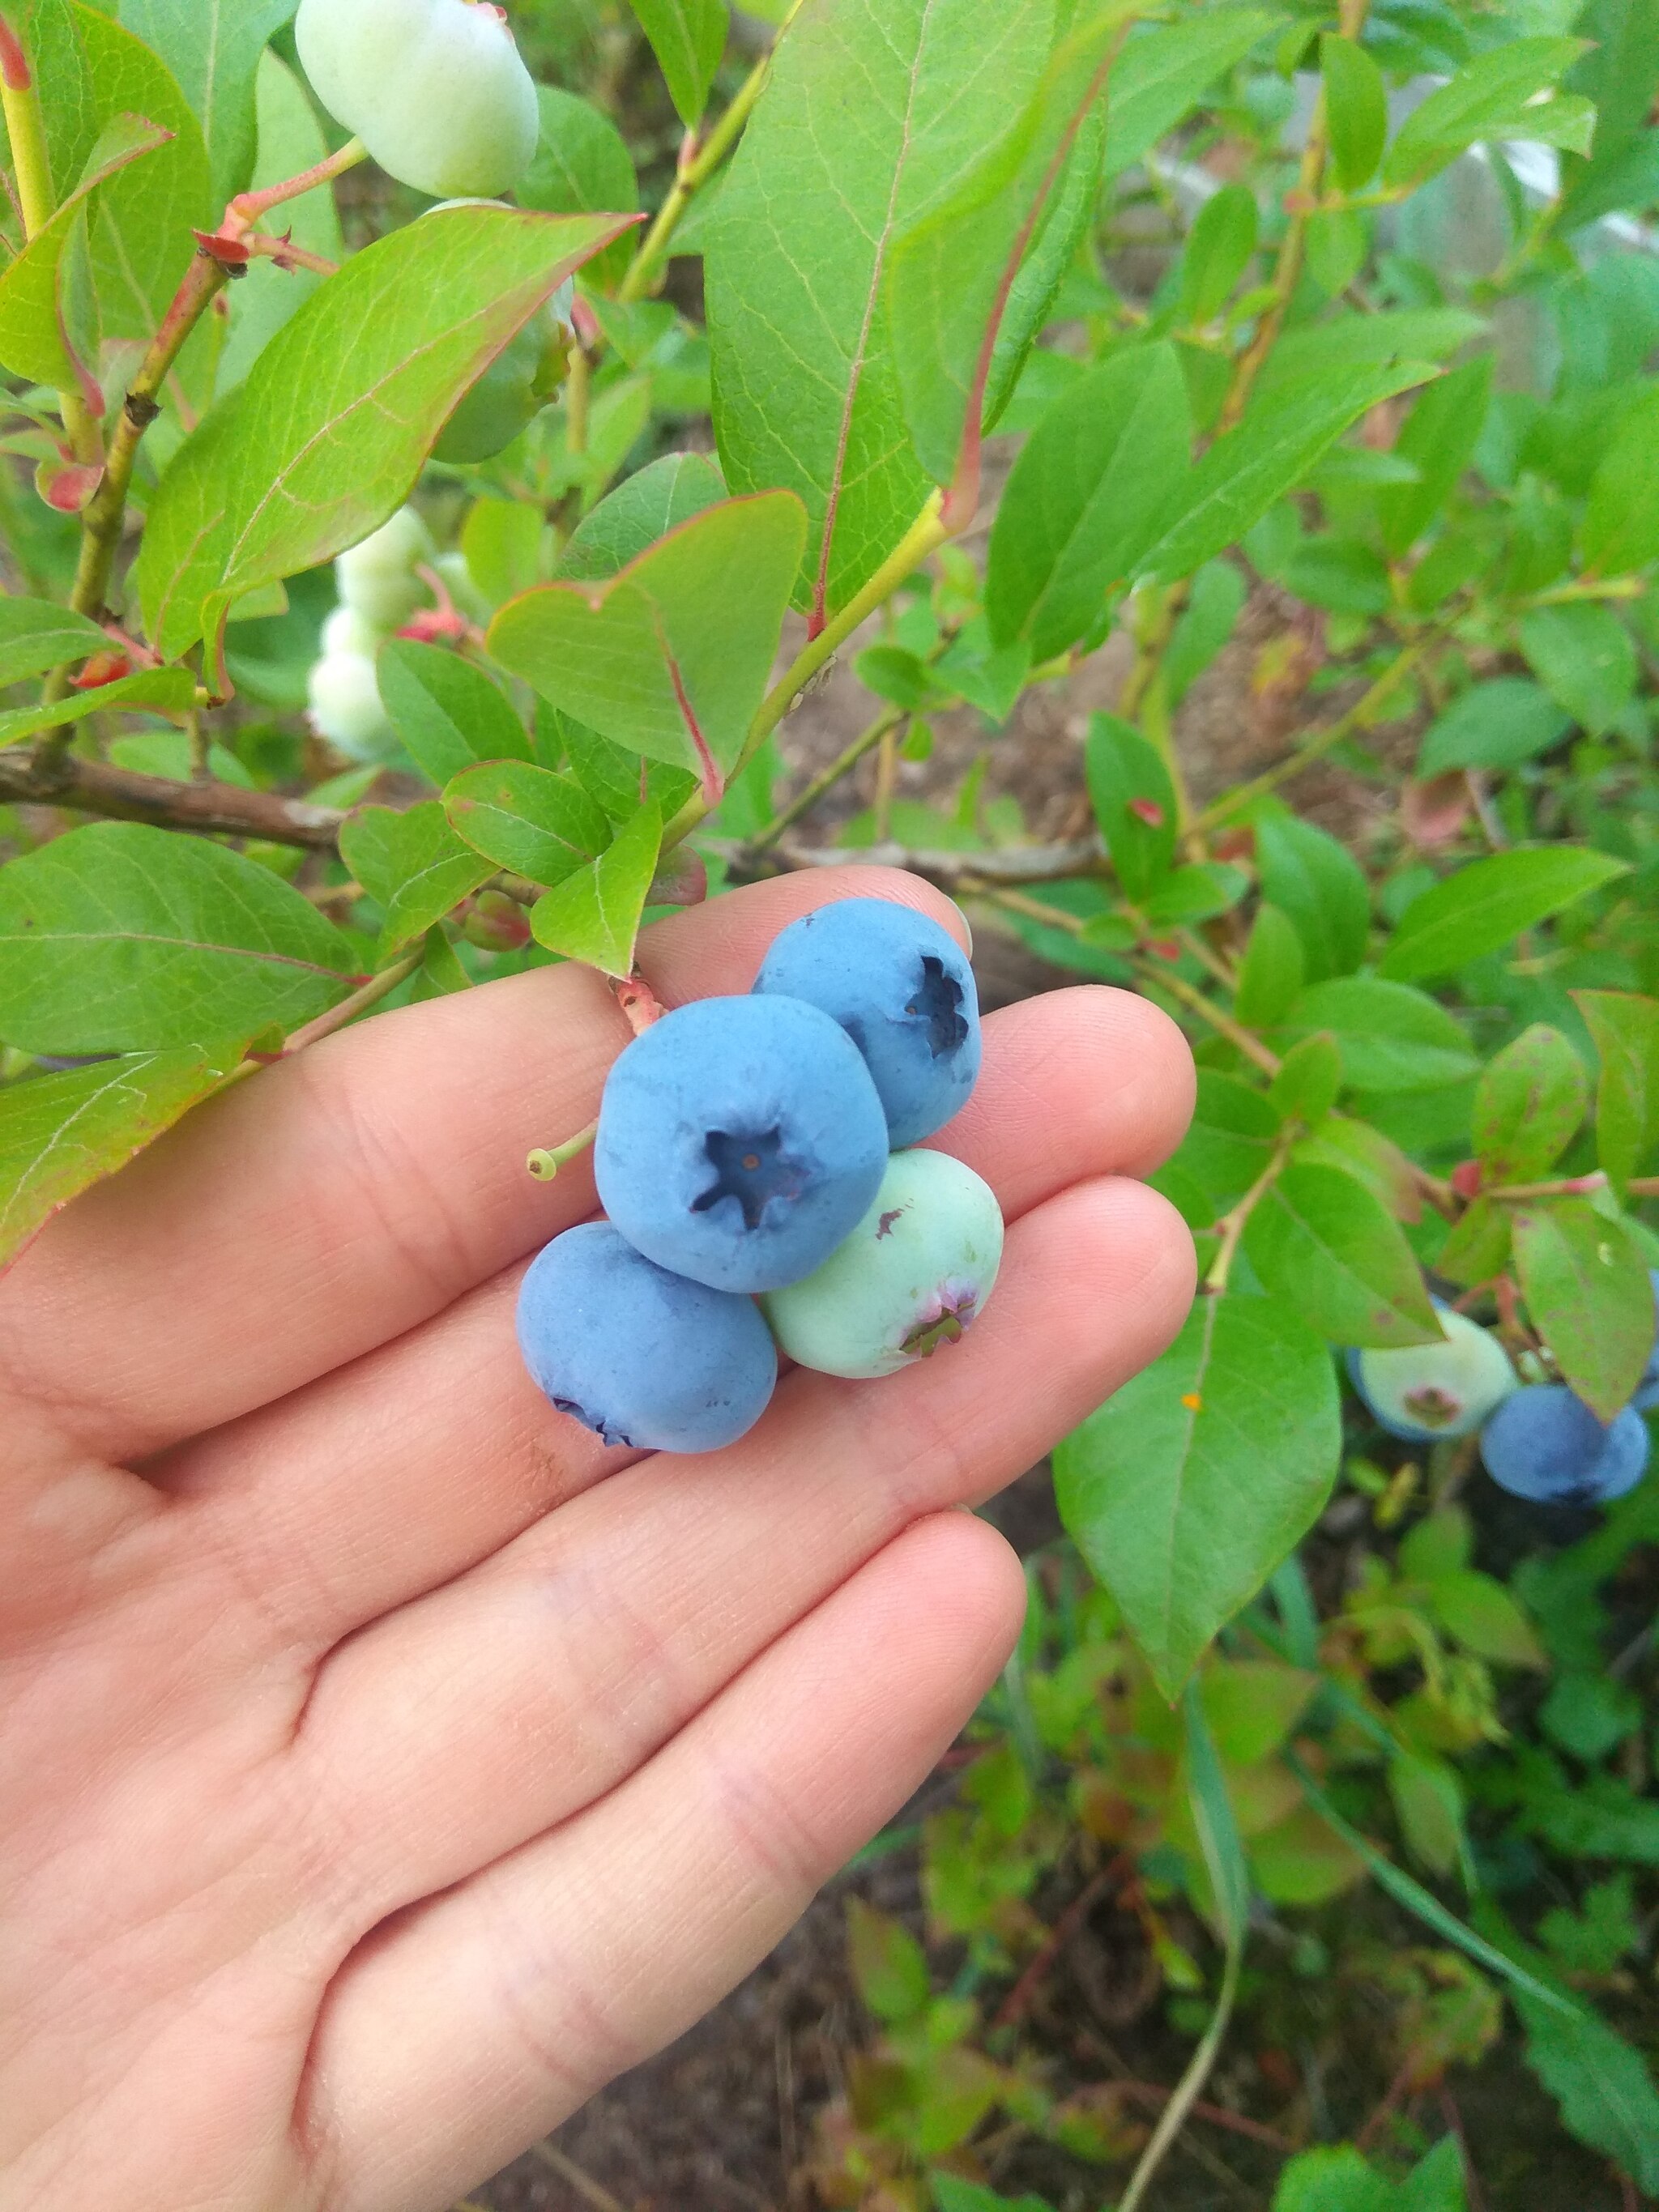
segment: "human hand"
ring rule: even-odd
[[[853,1385],[799,1370],[736,1447],[692,1460],[611,1451],[543,1401],[519,1364],[512,1309],[523,1261],[595,1203],[585,1163],[536,1184],[523,1158],[586,1121],[628,1030],[597,975],[565,965],[374,1019],[232,1089],[57,1219],[0,1283],[0,1880],[10,1928],[0,1970],[0,2205],[106,2212],[407,2212],[445,2205],[704,2011],[777,1941],[821,1883],[902,1802],[965,1721],[1013,1644],[1024,1594],[1017,1561],[990,1528],[960,1511],[1025,1468],[1174,1334],[1192,1291],[1190,1241],[1173,1209],[1135,1182],[1177,1142],[1191,1103],[1191,1063],[1176,1028],[1143,1000],[1100,988],[1066,989],[990,1017],[979,1090],[942,1139],[994,1185],[1010,1224],[998,1292],[963,1344],[891,1379]],[[882,870],[757,885],[663,925],[643,941],[644,971],[666,1001],[746,988],[776,931],[812,903],[876,890],[960,921],[926,885]]]

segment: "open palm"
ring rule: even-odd
[[[993,1017],[977,1096],[941,1139],[992,1182],[1011,1223],[998,1295],[963,1346],[890,1381],[852,1385],[798,1371],[737,1447],[695,1460],[610,1451],[541,1400],[520,1368],[511,1313],[522,1262],[595,1203],[585,1164],[538,1186],[523,1159],[586,1121],[627,1029],[598,977],[567,965],[374,1020],[234,1089],[56,1221],[0,1284],[0,2203],[89,2212],[409,2212],[445,2203],[693,2020],[772,1946],[820,1884],[905,1797],[969,1713],[1015,1637],[1024,1595],[1017,1563],[989,1528],[959,1511],[1024,1468],[1173,1334],[1191,1292],[1190,1246],[1173,1210],[1136,1182],[1179,1139],[1191,1094],[1181,1036],[1144,1000],[1103,989],[1069,989]],[[852,870],[748,890],[663,926],[644,941],[643,969],[665,1000],[745,988],[776,930],[811,903],[874,890],[960,920],[921,884]]]

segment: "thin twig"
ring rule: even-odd
[[[808,846],[780,837],[775,844],[775,859],[789,868],[805,870],[846,865],[851,860],[905,869],[949,890],[969,890],[981,885],[1010,886],[1101,875],[1106,864],[1103,848],[1097,839],[1051,846],[1014,848],[976,853],[912,848],[890,842],[857,848]],[[735,874],[769,872],[767,853],[750,844],[727,848],[730,864]]]
[[[1206,808],[1196,818],[1193,828],[1201,833],[1232,818],[1254,800],[1297,776],[1361,727],[1366,726],[1403,678],[1419,662],[1428,647],[1429,640],[1419,639],[1407,646],[1370,685],[1355,705],[1334,722],[1313,732],[1286,758],[1250,781],[1235,787]]]
[[[994,2016],[992,2026],[1000,2028],[1011,2027],[1025,2016],[1043,1979],[1101,1897],[1128,1872],[1127,1863],[1121,1853],[1095,1875],[1056,1919],[1041,1946],[1021,1972]]]
[[[1267,2124],[1201,2100],[1194,2100],[1188,2108],[1190,2118],[1203,2120],[1282,2153],[1290,2153],[1295,2147],[1291,2139]],[[1112,2090],[1127,2098],[1146,2104],[1166,2105],[1176,2092],[1162,2085],[1130,2081],[1112,2082]],[[1469,2212],[1476,2212],[1472,2202]]]
[[[550,2142],[543,2141],[532,2144],[532,2154],[577,2192],[597,2212],[626,2212],[626,2209],[613,2195],[589,2176],[562,2150]]]
[[[744,854],[758,854],[769,848],[843,777],[903,718],[905,710],[890,703],[859,732],[832,763],[811,780],[799,793],[776,813],[742,848]]]
[[[44,804],[163,827],[254,838],[321,851],[334,851],[345,815],[343,811],[210,779],[187,781],[140,774],[71,754],[60,763],[43,763],[31,748],[0,749],[0,803]]]

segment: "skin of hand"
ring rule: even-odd
[[[1177,1029],[1144,1000],[1101,988],[1068,988],[992,1015],[977,1093],[938,1139],[993,1183],[1010,1223],[997,1296],[962,1345],[894,1378],[856,1384],[795,1371],[757,1430],[727,1451],[690,1459],[609,1450],[543,1401],[520,1368],[512,1327],[516,1281],[534,1249],[595,1206],[586,1160],[538,1184],[523,1160],[586,1122],[628,1030],[599,978],[566,964],[374,1018],[228,1091],[52,1223],[0,1282],[0,2204],[8,2212],[418,2212],[447,2204],[703,2013],[778,1941],[821,1884],[903,1802],[958,1731],[1013,1645],[1024,1599],[1018,1562],[970,1506],[1018,1474],[1172,1337],[1193,1291],[1191,1242],[1174,1210],[1139,1182],[1178,1142],[1191,1107],[1192,1064]],[[965,936],[957,909],[914,878],[852,868],[754,886],[660,925],[642,943],[642,969],[665,1002],[746,988],[776,931],[823,900],[872,894],[908,901]]]

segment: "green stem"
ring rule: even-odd
[[[1133,963],[1145,981],[1164,991],[1229,1042],[1263,1072],[1270,1076],[1279,1072],[1279,1057],[1242,1025],[1210,1002],[1200,990],[1176,974],[1147,960],[1137,957]]]
[[[1142,2154],[1116,2212],[1138,2212],[1164,2158],[1192,2111],[1218,2055],[1237,1998],[1243,1962],[1243,1945],[1236,1942],[1229,1946],[1216,2009],[1206,2030]]]
[[[767,850],[844,776],[903,719],[905,710],[889,704],[854,738],[835,761],[811,781],[796,797],[781,810],[746,845],[751,854]]]
[[[228,280],[228,266],[204,247],[193,258],[134,377],[118,419],[98,489],[82,515],[82,541],[70,605],[94,621],[102,619],[139,445],[160,410],[159,392],[204,312]],[[323,162],[275,185],[239,196],[229,204],[218,235],[234,240],[268,210],[331,179],[368,157],[361,141],[353,139]],[[63,769],[74,733],[71,725],[46,732],[34,750],[34,766],[50,775]],[[50,678],[44,695],[49,701],[66,696],[70,672],[66,667]]]
[[[536,1180],[547,1181],[554,1179],[559,1169],[578,1157],[593,1143],[598,1131],[598,1121],[594,1120],[556,1147],[534,1149],[527,1155],[526,1170]]]
[[[1192,827],[1201,834],[1237,816],[1246,805],[1296,776],[1371,720],[1406,674],[1417,666],[1428,649],[1430,640],[1419,640],[1404,648],[1345,714],[1310,736],[1285,759],[1248,782],[1235,787],[1199,814]]]
[[[32,240],[52,219],[56,208],[41,103],[28,58],[8,21],[0,46],[0,95],[9,142],[25,240]],[[101,459],[102,442],[94,417],[81,392],[66,388],[57,394],[66,436],[77,460],[89,465]]]
[[[1232,1265],[1246,1228],[1255,1208],[1283,1170],[1288,1160],[1289,1141],[1282,1138],[1269,1162],[1253,1186],[1218,1224],[1220,1243],[1205,1274],[1201,1287],[1206,1293],[1218,1295],[1226,1290]]]
[[[631,302],[644,297],[654,286],[658,264],[664,257],[670,240],[692,198],[726,159],[765,86],[772,58],[769,51],[755,66],[708,137],[696,152],[682,157],[673,184],[629,268],[617,295],[620,301]]]
[[[425,948],[422,944],[368,980],[339,1004],[290,1034],[283,1047],[282,1057],[290,1057],[341,1029],[387,996],[420,965]]]
[[[1261,317],[1249,346],[1238,358],[1218,424],[1218,434],[1234,428],[1243,416],[1257,377],[1275,345],[1304,269],[1310,213],[1318,204],[1329,149],[1327,105],[1322,82],[1299,167],[1295,207],[1281,241],[1271,283],[1272,301]],[[1341,0],[1339,14],[1340,34],[1352,40],[1360,37],[1370,0]]]
[[[936,489],[901,542],[852,600],[804,646],[782,678],[767,695],[751,722],[742,749],[726,777],[729,782],[749,763],[764,740],[798,702],[810,680],[843,643],[952,533],[941,517],[943,494]],[[689,800],[664,831],[664,851],[684,840],[711,810],[700,793]]]

